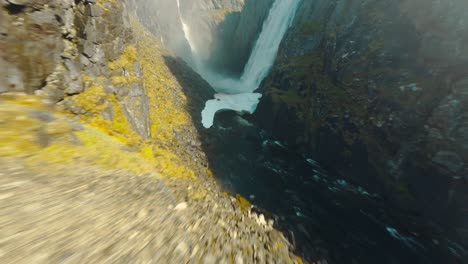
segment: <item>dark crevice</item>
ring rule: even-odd
[[[57,15],[55,15],[55,18],[60,25],[64,25],[63,19],[61,17]]]
[[[9,3],[11,4],[6,5],[5,8],[11,16],[12,15],[17,15],[23,12],[26,7],[27,6],[21,5],[20,5]]]

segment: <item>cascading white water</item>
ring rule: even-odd
[[[295,16],[295,14],[301,0],[276,0],[273,5],[266,20],[263,25],[261,34],[257,40],[253,50],[240,79],[231,79],[213,74],[205,74],[205,78],[220,94],[215,95],[215,99],[206,102],[205,108],[202,112],[202,120],[204,127],[208,128],[213,125],[214,114],[221,110],[234,110],[240,112],[254,113],[262,94],[256,93],[252,93],[258,88],[262,81],[267,75],[273,66],[280,44],[287,30],[290,26]]]
[[[182,25],[183,33],[184,31],[184,36],[188,43],[190,47],[192,54],[192,55],[196,53],[196,48],[194,43],[191,37],[190,29],[182,17],[182,15],[180,9],[180,0],[177,0],[177,4],[179,19]]]

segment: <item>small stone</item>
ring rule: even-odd
[[[211,254],[207,254],[204,258],[203,261],[204,264],[215,264],[216,262],[216,257]]]
[[[4,194],[0,194],[0,200],[6,199],[11,197],[15,195],[12,193],[6,193]]]
[[[175,251],[179,253],[180,255],[184,255],[188,254],[189,250],[189,248],[185,242],[180,242],[175,249]]]
[[[265,226],[267,225],[267,223],[263,214],[260,214],[258,221],[259,224]]]
[[[177,206],[173,209],[177,211],[181,211],[187,209],[188,205],[186,202],[181,202],[183,203],[179,203],[178,205],[175,205]]]
[[[145,209],[141,209],[143,210],[140,210],[137,216],[138,218],[143,219],[141,218],[146,218],[148,215],[148,211]]]

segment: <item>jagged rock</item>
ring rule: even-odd
[[[30,17],[35,24],[41,25],[48,24],[52,24],[57,23],[57,21],[55,17],[55,13],[53,10],[49,9],[43,9],[43,10],[30,13],[29,17]]]
[[[83,83],[80,78],[76,79],[73,80],[71,78],[67,83],[66,87],[65,92],[67,95],[72,95],[81,93],[84,90]]]
[[[90,58],[89,58],[92,63],[102,63],[105,57],[105,53],[104,52],[100,47],[96,47],[96,51],[92,57]]]
[[[80,62],[83,66],[87,66],[91,63],[89,59],[85,56],[84,55],[80,55]]]
[[[96,45],[89,41],[86,41],[83,48],[83,53],[86,57],[90,59],[91,58],[95,55],[96,49]]]
[[[79,70],[76,65],[73,61],[69,59],[65,59],[64,62],[64,63],[66,67],[69,72],[71,78],[75,80],[80,76],[80,74]]]
[[[7,89],[13,91],[18,92],[25,92],[24,76],[22,71],[13,65],[10,64],[4,68],[2,68],[6,70],[6,79],[4,82],[9,89]]]
[[[149,109],[149,105],[148,98],[144,91],[143,87],[138,84],[133,84],[129,90],[129,94],[124,96],[123,102],[125,113],[133,128],[138,134],[144,138],[149,138],[150,134]]]
[[[96,5],[92,5],[90,8],[90,12],[92,17],[97,17],[101,16],[104,12],[101,7],[100,7]]]
[[[87,25],[86,26],[84,31],[86,40],[95,44],[97,44],[97,37],[98,31],[96,30],[95,21],[96,20],[89,20]]]
[[[32,0],[7,0],[5,1],[11,4],[26,6],[28,6],[34,3],[36,1]]]

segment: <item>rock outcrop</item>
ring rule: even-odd
[[[468,110],[468,34],[466,30],[468,3],[462,0],[438,1],[302,1],[294,25],[284,40],[273,71],[263,84],[263,91],[266,95],[259,107],[256,117],[257,122],[278,136],[348,178],[381,193],[399,207],[414,210],[452,230],[468,240],[468,208],[465,202],[468,198]]]
[[[129,61],[132,54],[124,49],[134,43],[126,10],[120,1],[4,1],[1,15],[3,23],[0,27],[2,31],[0,62],[5,70],[0,73],[1,86],[0,91],[10,91],[32,93],[43,96],[52,101],[57,102],[79,115],[89,114],[89,109],[81,107],[73,107],[69,104],[70,98],[87,90],[94,79],[101,76],[110,92],[116,94],[133,129],[143,137],[149,137],[148,105],[141,81],[141,70],[138,63]],[[108,64],[112,61],[118,61],[122,54],[128,57],[120,59],[120,63],[132,63],[129,65]],[[105,113],[106,119],[112,119],[110,107]]]

